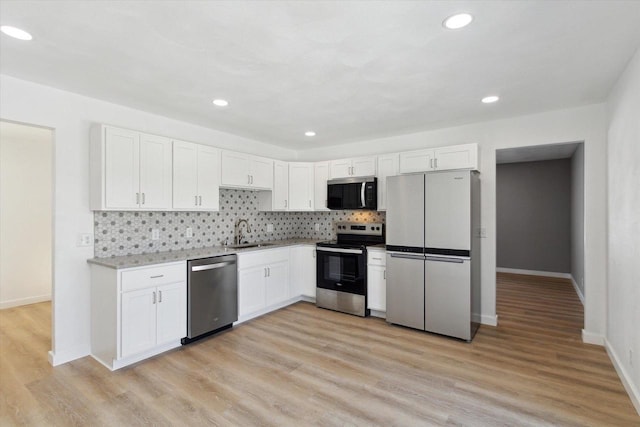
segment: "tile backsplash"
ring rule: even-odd
[[[251,228],[251,233],[245,233],[245,240],[255,242],[299,238],[322,239],[330,240],[336,238],[334,224],[340,221],[385,222],[385,212],[357,211],[304,212],[262,212],[258,210],[257,192],[240,190],[220,189],[220,212],[133,212],[129,211],[121,212],[114,211],[94,213],[95,257],[105,257],[197,248],[222,245],[227,240],[232,245],[234,237],[234,225],[237,218],[246,218]],[[159,240],[152,240],[152,229],[159,229]],[[186,227],[192,227],[193,237],[186,238]],[[267,232],[267,224],[273,224],[273,232]],[[319,224],[319,231],[315,231],[315,224]]]

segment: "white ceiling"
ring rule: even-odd
[[[0,73],[48,85],[297,150],[361,140],[603,101],[640,42],[640,1],[381,1],[373,2],[299,1],[0,1],[0,24],[18,26],[32,33],[35,40],[26,42],[0,36]],[[476,18],[468,28],[453,31],[443,29],[442,19],[459,11],[469,11]],[[487,94],[499,94],[502,100],[487,106],[478,101]],[[225,110],[210,105],[213,98],[226,98],[231,104]],[[317,132],[315,139],[302,136],[309,128]]]
[[[580,143],[567,143],[563,144],[553,144],[513,148],[496,150],[496,163],[499,164],[538,161],[571,158],[575,152]]]

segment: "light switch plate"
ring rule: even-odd
[[[77,244],[77,246],[82,247],[91,246],[93,243],[93,238],[91,233],[82,233],[78,235]]]
[[[158,229],[152,229],[152,240],[159,240],[160,236],[160,230]]]
[[[320,231],[320,225],[319,223],[315,223],[315,231]]]
[[[187,227],[185,231],[185,236],[186,238],[190,238],[193,237],[193,229],[191,227]]]

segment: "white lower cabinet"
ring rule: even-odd
[[[316,258],[315,245],[303,245],[290,247],[290,262],[291,298],[302,295],[302,298],[315,300],[316,294]]]
[[[278,248],[238,254],[238,296],[239,322],[258,316],[281,306],[287,305],[290,301],[289,262],[289,248]]]
[[[186,336],[186,262],[180,262],[117,270],[112,268],[96,265],[91,266],[92,279],[91,298],[91,344],[93,357],[112,370],[128,365],[181,345],[180,340]]]
[[[384,250],[368,250],[368,257],[367,278],[368,294],[368,300],[367,307],[372,311],[372,316],[381,315],[386,312],[386,255]]]

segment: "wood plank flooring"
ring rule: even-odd
[[[45,356],[50,348],[50,305],[45,303],[0,311],[0,425],[279,425],[365,425],[406,426],[441,425],[486,426],[600,426],[640,426],[640,421],[603,348],[581,343],[582,307],[570,284],[566,280],[499,274],[497,308],[500,324],[497,328],[482,326],[472,344],[390,325],[377,318],[361,318],[319,309],[309,303],[299,303],[236,327],[215,337],[186,346],[113,373],[88,357],[52,369]]]

